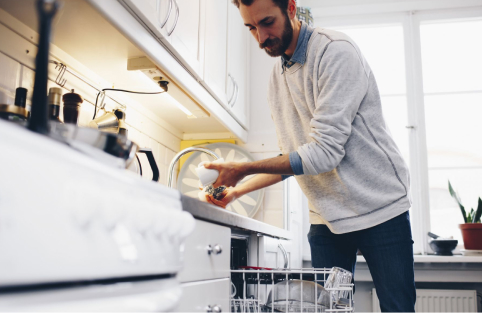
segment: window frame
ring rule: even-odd
[[[315,25],[323,27],[363,27],[393,25],[401,25],[404,33],[404,41],[406,76],[407,118],[408,123],[407,128],[409,139],[409,160],[411,177],[412,207],[412,236],[415,242],[414,247],[414,254],[426,254],[432,252],[428,244],[427,235],[431,228],[430,217],[428,159],[426,136],[425,113],[421,46],[420,25],[429,22],[436,22],[466,19],[482,19],[482,6],[468,8],[419,10],[420,11],[405,11],[389,13],[320,17],[320,22],[316,24],[317,16],[315,16]]]

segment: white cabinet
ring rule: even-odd
[[[168,37],[170,43],[174,49],[173,52],[182,58],[187,64],[199,77],[203,77],[204,33],[204,24],[203,20],[205,16],[204,7],[200,0],[169,0],[173,2],[172,14],[175,15],[167,21]]]
[[[231,283],[229,278],[216,280],[196,282],[182,284],[183,293],[178,306],[175,311],[178,312],[230,312],[230,307],[229,303]]]
[[[143,24],[147,26],[156,37],[164,43],[174,55],[179,58],[189,67],[190,71],[202,78],[203,63],[204,43],[203,37],[204,31],[204,25],[203,20],[204,14],[201,10],[202,5],[200,0],[120,0],[126,4]]]
[[[184,246],[184,267],[178,276],[179,281],[184,282],[229,277],[230,273],[231,232],[230,228],[198,220],[196,220],[196,225],[193,232],[186,240]]]
[[[182,284],[182,297],[177,312],[221,312],[217,310],[227,312],[230,310],[229,304],[231,283],[230,282],[231,231],[229,227],[222,226],[200,220],[196,220],[195,230],[186,240],[184,246],[184,266],[178,275],[178,279]]]
[[[227,50],[228,73],[227,84],[228,106],[234,117],[244,127],[248,128],[248,114],[247,97],[248,75],[248,57],[249,53],[248,46],[248,38],[250,35],[241,17],[238,9],[230,3],[228,6],[228,27]]]
[[[205,18],[206,16],[204,67],[204,81],[206,86],[213,93],[220,103],[226,106],[227,102],[226,86],[227,76],[227,14],[229,1],[223,0],[208,0],[203,2],[205,3]]]
[[[156,37],[162,40],[168,37],[168,30],[166,26],[169,19],[172,19],[172,15],[173,0],[120,0],[120,2],[126,5],[139,20],[153,32]]]
[[[292,246],[292,242],[287,240],[278,239],[266,236],[262,236],[258,238],[258,266],[262,267],[275,268],[291,268]]]

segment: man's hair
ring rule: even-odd
[[[289,0],[271,0],[274,4],[280,8],[283,13],[288,9]],[[238,9],[241,3],[246,6],[250,6],[255,0],[232,0],[232,2]]]

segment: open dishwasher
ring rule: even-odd
[[[248,241],[232,240],[231,269],[231,312],[354,312],[352,273],[341,268],[311,268],[291,269],[287,268],[277,269],[247,266],[247,250]],[[289,263],[285,262],[285,267]]]

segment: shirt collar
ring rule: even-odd
[[[308,43],[312,33],[313,33],[313,28],[308,26],[305,22],[301,21],[301,26],[299,35],[296,48],[294,53],[292,57],[288,60],[288,56],[284,54],[281,56],[282,60],[282,65],[289,67],[295,63],[298,63],[302,65],[306,62],[306,55]]]

